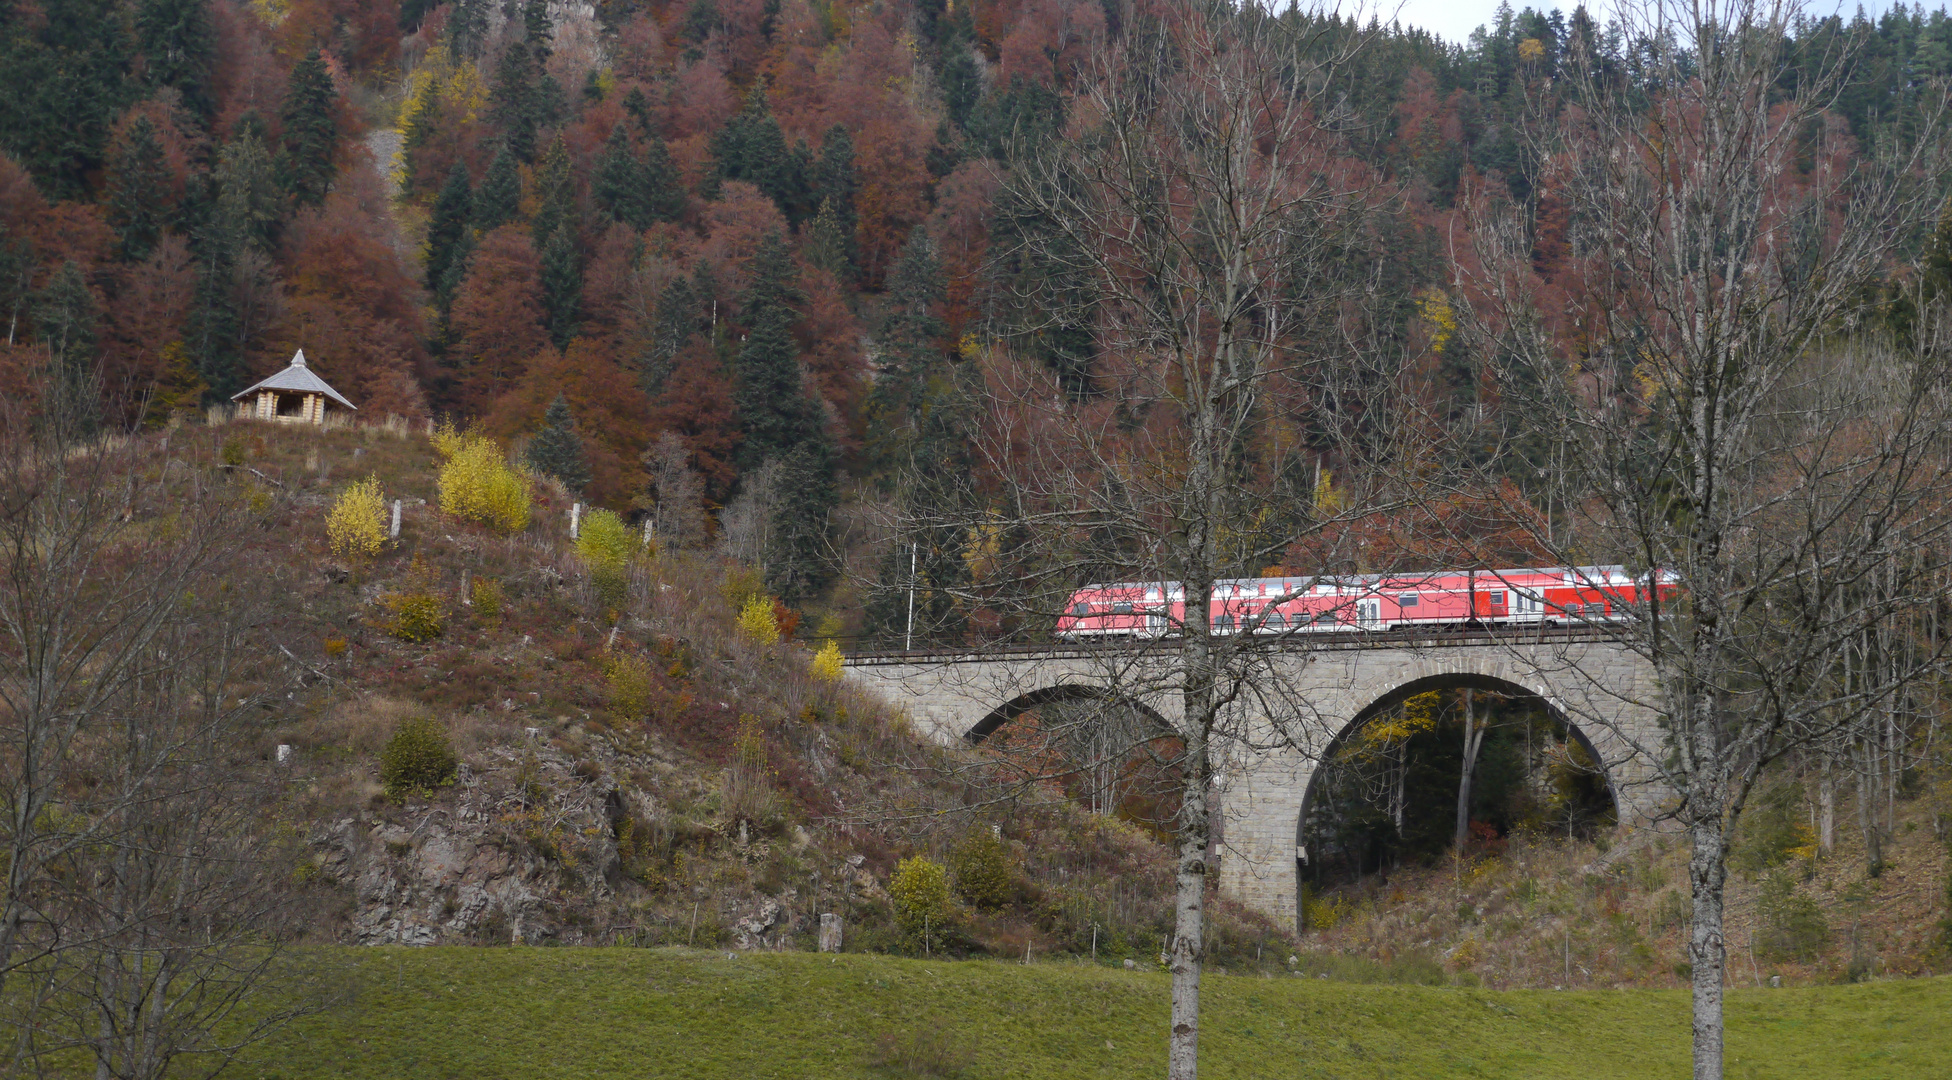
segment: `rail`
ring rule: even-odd
[[[1251,635],[1257,648],[1296,652],[1415,646],[1506,646],[1547,642],[1584,643],[1618,642],[1622,636],[1619,628],[1600,625],[1549,626],[1538,625],[1465,628],[1436,627],[1382,630],[1358,630],[1275,635]],[[1177,635],[1157,638],[1123,638],[1083,641],[1021,642],[947,646],[911,649],[844,651],[843,663],[848,666],[899,665],[929,661],[990,660],[1007,657],[1041,656],[1052,657],[1130,654],[1177,651],[1186,639]]]

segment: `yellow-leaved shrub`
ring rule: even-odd
[[[386,537],[386,507],[380,485],[375,475],[349,485],[337,499],[327,517],[326,525],[329,544],[334,554],[345,559],[373,557],[380,552]]]
[[[738,627],[741,634],[762,645],[772,645],[778,642],[780,633],[772,598],[764,595],[756,595],[747,600],[739,611]]]
[[[477,434],[454,434],[451,429],[435,431],[435,447],[448,456],[439,474],[441,510],[452,515],[481,523],[506,534],[518,533],[528,526],[533,503],[529,478],[509,465],[500,447],[493,439]]]
[[[843,660],[839,645],[830,639],[823,643],[815,655],[810,666],[810,673],[815,680],[826,683],[837,683],[842,676]]]
[[[628,567],[636,548],[636,536],[615,512],[600,508],[592,512],[582,523],[577,540],[578,554],[589,567],[599,602],[610,608],[620,607],[626,598]]]

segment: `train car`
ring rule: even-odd
[[[1615,622],[1622,617],[1622,606],[1637,601],[1650,579],[1631,576],[1620,565],[1432,572],[1413,574],[1236,579],[1216,583],[1208,618],[1211,633],[1291,634],[1419,628],[1461,628],[1496,625],[1571,625]],[[1093,584],[1075,591],[1057,622],[1057,635],[1064,640],[1161,637],[1181,634],[1186,620],[1184,590],[1174,582],[1130,583]],[[1674,575],[1660,574],[1662,596],[1673,593]]]

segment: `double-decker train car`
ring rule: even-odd
[[[1217,583],[1209,615],[1212,634],[1275,634],[1503,625],[1563,625],[1609,623],[1621,619],[1621,607],[1639,600],[1643,589],[1654,587],[1652,576],[1635,577],[1618,565],[1431,572],[1412,574],[1235,579]],[[1176,582],[1091,584],[1074,592],[1057,623],[1057,636],[1066,640],[1175,636],[1183,632],[1186,605],[1183,588]],[[1662,572],[1658,586],[1664,598],[1674,592],[1674,575]]]

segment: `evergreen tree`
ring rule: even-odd
[[[138,116],[129,126],[126,142],[112,163],[107,192],[108,216],[117,233],[119,257],[132,263],[147,258],[159,241],[168,216],[168,177],[161,146],[156,137],[155,125],[145,116]]]
[[[641,134],[652,135],[655,130],[650,112],[650,104],[641,87],[633,85],[626,95],[622,103],[625,113],[635,121]]]
[[[208,13],[207,0],[141,0],[136,9],[135,24],[137,43],[146,60],[146,72],[151,85],[172,87],[178,91],[182,104],[200,118],[209,118],[215,110],[209,89],[211,68],[216,52],[216,36]]]
[[[944,105],[950,121],[959,129],[966,130],[971,116],[982,93],[981,77],[969,43],[957,37],[953,45],[945,45],[940,81]]]
[[[506,144],[522,161],[530,160],[534,156],[536,135],[542,127],[554,121],[560,112],[561,96],[553,78],[543,69],[542,60],[547,54],[546,38],[539,42],[515,41],[508,46],[497,65],[490,92],[489,117],[502,133]],[[537,56],[537,48],[543,49],[543,56]]]
[[[547,327],[553,342],[558,349],[565,348],[576,333],[582,283],[579,255],[572,230],[561,226],[550,233],[540,252],[540,274]]]
[[[683,214],[688,201],[679,171],[671,158],[667,142],[654,131],[650,131],[645,137],[645,157],[642,167],[644,198],[651,220],[668,222],[677,221]]]
[[[839,502],[834,475],[835,464],[831,443],[824,439],[800,446],[784,457],[765,560],[767,588],[788,604],[799,604],[817,594],[834,577],[829,555],[830,515]]]
[[[473,199],[472,223],[476,231],[484,236],[496,228],[515,220],[518,214],[522,195],[520,174],[515,151],[505,142],[493,158]]]
[[[436,198],[428,223],[425,283],[439,298],[448,295],[441,292],[441,285],[467,230],[472,212],[472,196],[468,172],[464,163],[457,161]]]
[[[822,199],[817,216],[808,227],[802,251],[809,264],[833,274],[839,280],[846,281],[851,273],[848,257],[847,239],[843,234],[838,215],[830,199]]]
[[[913,399],[923,383],[936,374],[944,359],[941,344],[947,330],[938,313],[946,292],[934,245],[925,228],[917,227],[912,230],[902,253],[889,272],[884,298],[887,306],[881,337],[888,356],[888,381],[900,388],[899,392]]]
[[[456,56],[470,57],[478,55],[487,29],[489,5],[493,0],[455,0],[444,31],[451,49]]]
[[[591,191],[594,204],[608,216],[640,231],[650,224],[651,216],[648,203],[647,172],[633,154],[622,123],[613,126],[598,164]]]
[[[524,39],[536,64],[540,67],[546,63],[553,51],[553,26],[548,14],[546,3],[541,0],[526,0],[523,7]]]
[[[51,198],[72,199],[87,197],[103,159],[114,118],[120,114],[137,89],[128,78],[131,54],[117,0],[42,0],[35,4],[14,4],[0,9],[0,150],[32,173],[42,191]]]
[[[36,265],[31,244],[25,239],[10,236],[6,225],[0,221],[0,323],[4,323],[4,332],[0,334],[0,339],[10,343],[17,339],[21,326],[30,314],[31,287]]]
[[[284,145],[280,163],[282,186],[298,206],[315,206],[322,203],[333,179],[338,133],[334,115],[337,92],[319,51],[314,49],[292,69],[281,111]]]
[[[856,201],[859,181],[851,137],[844,126],[837,124],[829,129],[822,141],[821,155],[813,174],[813,194],[818,203],[831,205],[835,216],[835,226],[842,241],[845,261],[850,273],[859,264],[857,240],[858,219]]]
[[[72,260],[66,260],[35,297],[34,312],[36,331],[47,357],[47,395],[43,412],[62,434],[75,438],[90,433],[99,425],[99,381],[95,360],[96,328],[99,310],[82,272]]]
[[[715,0],[692,0],[686,11],[680,26],[680,38],[692,46],[701,45],[718,26],[720,21],[718,9]]]
[[[808,395],[802,375],[799,348],[789,329],[797,317],[794,306],[803,300],[794,281],[791,261],[782,239],[775,233],[766,238],[753,258],[754,280],[745,301],[743,318],[748,330],[735,362],[735,411],[744,439],[738,453],[742,469],[750,469],[767,460],[782,459],[799,447],[825,441],[824,409]]]
[[[208,401],[221,402],[243,387],[241,359],[236,349],[239,321],[233,286],[236,251],[232,231],[213,228],[198,237],[199,255],[197,285],[186,333],[186,343],[199,380],[207,387]]]
[[[526,452],[527,464],[537,472],[557,479],[572,492],[578,492],[589,483],[590,473],[584,454],[582,440],[575,430],[573,416],[565,398],[559,393],[547,408],[542,428],[531,439]]]
[[[713,135],[708,147],[715,163],[709,193],[715,197],[717,181],[739,180],[751,183],[762,193],[771,198],[792,221],[804,199],[805,177],[802,162],[789,150],[777,119],[770,114],[763,82],[755,85],[748,93],[744,107]]]
[[[579,230],[574,173],[563,138],[557,137],[535,169],[538,204],[531,226],[535,247],[540,251],[554,232],[565,229],[574,234]]]
[[[659,393],[671,371],[677,353],[693,335],[701,330],[698,294],[689,278],[679,276],[673,278],[660,294],[654,311],[652,335],[640,364],[640,381],[646,393],[654,396]]]
[[[222,235],[233,254],[247,244],[267,252],[274,246],[282,218],[282,209],[277,175],[269,152],[259,135],[257,125],[240,123],[234,136],[221,152],[215,173],[216,197],[215,215],[209,226],[211,232]]]

